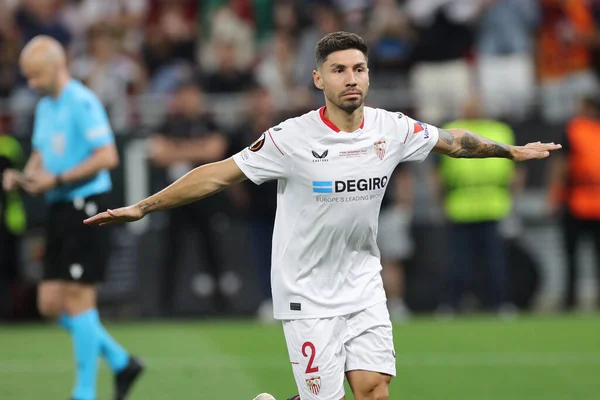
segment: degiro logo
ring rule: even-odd
[[[313,181],[313,193],[321,193],[319,194],[326,193],[332,193],[333,191],[333,182],[331,181]]]
[[[313,189],[313,193],[320,194],[360,192],[382,189],[387,185],[388,180],[387,176],[380,177],[354,180],[338,181],[312,181]]]

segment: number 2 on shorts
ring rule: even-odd
[[[302,346],[302,353],[304,357],[309,357],[309,354],[307,352],[307,348],[310,349],[310,356],[308,364],[306,370],[306,374],[309,374],[318,372],[319,370],[318,366],[313,366],[313,364],[316,354],[316,349],[313,343],[311,342],[305,342]]]

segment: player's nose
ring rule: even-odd
[[[348,87],[353,87],[357,86],[357,81],[356,77],[354,73],[350,73],[347,78],[346,85]]]

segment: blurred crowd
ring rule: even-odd
[[[18,54],[28,40],[41,33],[56,38],[67,48],[72,75],[93,89],[104,103],[117,135],[134,135],[143,127],[150,136],[149,157],[153,165],[165,172],[164,184],[174,181],[195,166],[218,160],[248,145],[267,129],[283,119],[323,105],[322,94],[312,84],[315,44],[327,32],[345,30],[361,34],[368,43],[371,92],[367,104],[401,111],[434,125],[472,126],[475,132],[509,143],[522,142],[509,125],[533,119],[561,126],[581,112],[581,98],[587,98],[587,116],[598,117],[599,102],[590,100],[600,87],[600,1],[594,0],[0,0],[0,131],[28,135],[37,95],[29,90],[18,69]],[[503,239],[499,235],[499,222],[510,218],[514,208],[511,200],[524,186],[523,172],[509,162],[478,164],[480,181],[466,179],[470,166],[435,159],[433,175],[398,169],[384,202],[380,244],[390,307],[398,318],[405,317],[403,264],[416,253],[409,227],[417,209],[428,203],[421,198],[424,186],[430,187],[427,197],[439,202],[449,225],[450,266],[439,299],[439,312],[454,314],[471,279],[466,275],[474,247],[484,252],[475,258],[480,262],[489,261],[489,307],[509,314],[514,311]],[[243,185],[199,206],[191,205],[171,212],[163,282],[174,282],[174,268],[168,268],[183,241],[181,227],[191,223],[204,238],[201,244],[211,275],[218,278],[222,261],[211,240],[212,216],[225,208],[247,216],[259,259],[263,298],[262,315],[269,316],[269,259],[276,184]],[[165,315],[171,313],[175,283],[162,286],[161,302]],[[575,290],[572,276],[568,284],[565,307],[574,307]],[[412,185],[415,176],[423,182],[435,181],[430,185]],[[215,303],[224,307],[227,299],[217,298]],[[476,193],[471,189],[475,184],[485,188]],[[576,260],[570,256],[570,270]]]
[[[362,34],[370,46],[370,65],[374,90],[397,88],[394,99],[386,98],[386,102],[397,107],[413,106],[418,117],[436,125],[457,118],[462,105],[469,97],[478,96],[484,102],[486,114],[498,118],[520,119],[537,112],[550,121],[564,121],[573,114],[577,97],[598,87],[600,2],[592,0],[3,0],[0,4],[0,97],[8,99],[2,111],[27,109],[32,100],[18,71],[18,54],[24,43],[37,34],[47,34],[56,38],[68,48],[73,75],[87,84],[98,93],[108,109],[115,128],[122,133],[138,123],[141,104],[131,101],[133,95],[168,95],[183,82],[195,82],[208,94],[241,93],[256,84],[268,90],[276,107],[288,111],[309,109],[321,103],[314,92],[310,73],[314,66],[314,44],[326,32],[346,30]],[[411,101],[401,99],[408,94]]]

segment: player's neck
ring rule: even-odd
[[[325,110],[325,117],[335,125],[340,130],[344,132],[353,132],[359,129],[363,123],[364,115],[364,105],[350,113],[328,103]]]

